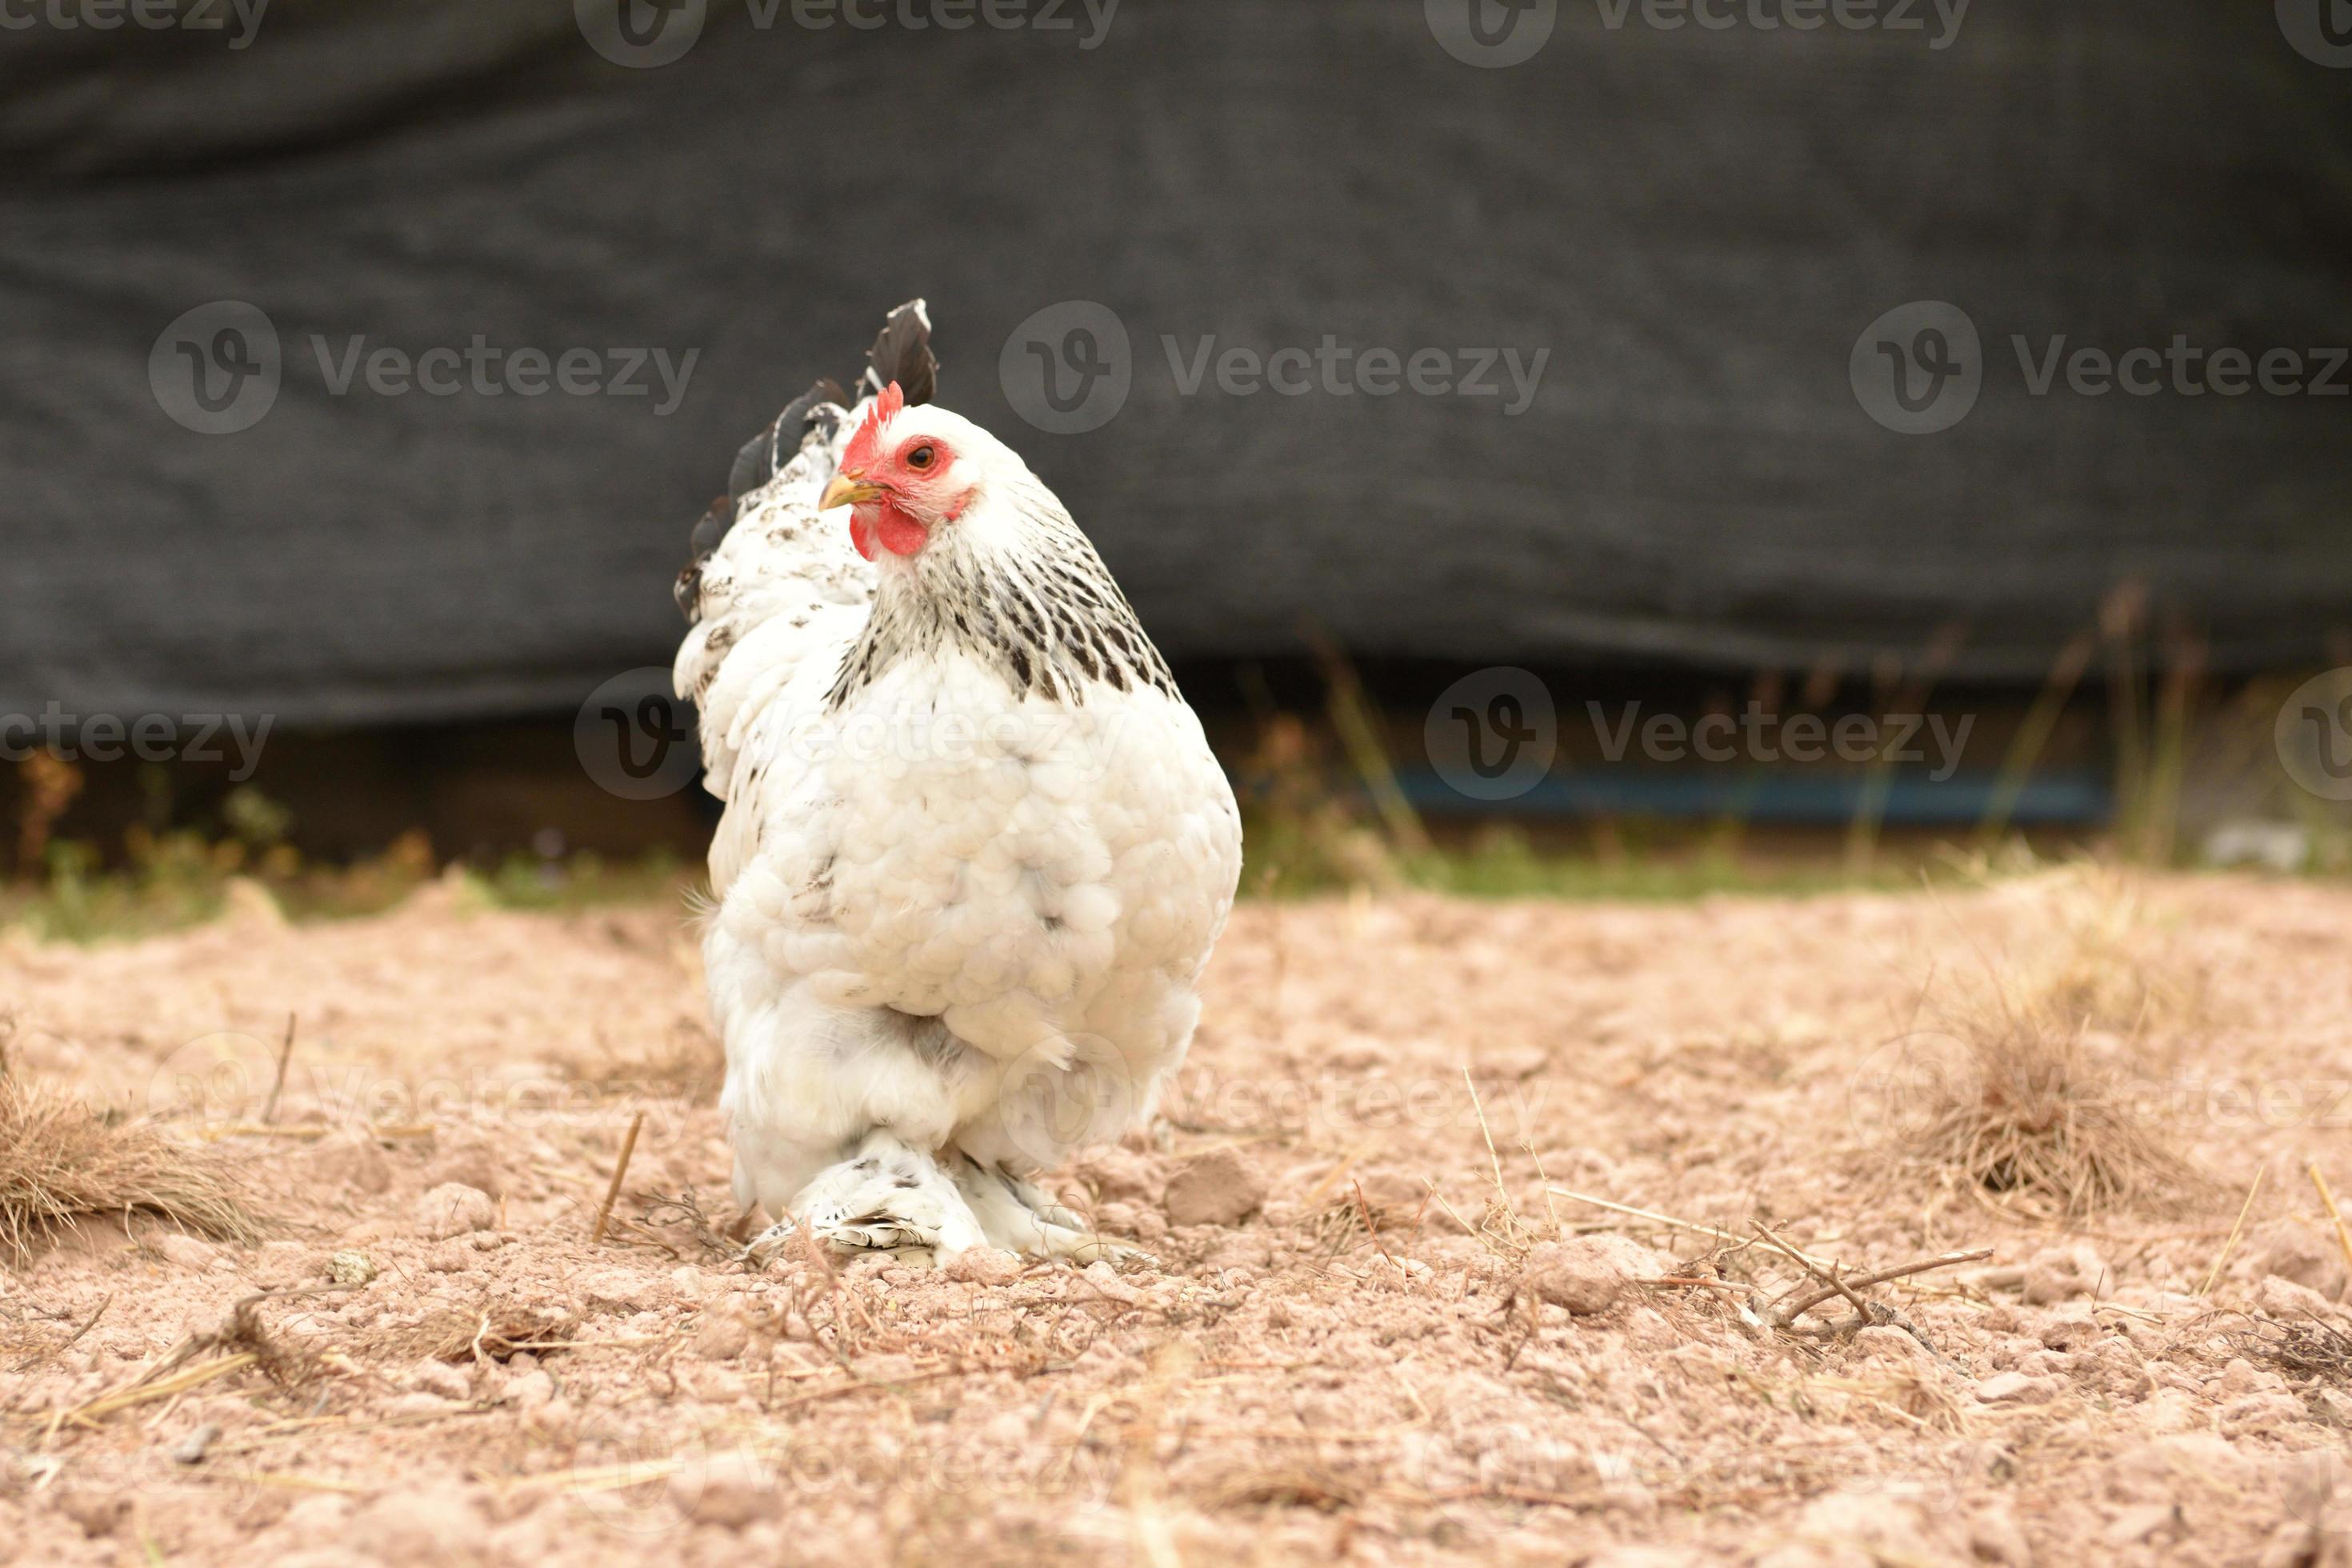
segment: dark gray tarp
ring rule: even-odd
[[[1730,28],[1652,26],[1639,0],[1558,0],[1542,50],[1507,69],[1461,64],[1435,38],[1472,0],[1125,0],[1093,48],[1099,8],[1061,0],[1070,28],[905,26],[982,7],[896,0],[877,30],[799,26],[795,7],[709,0],[695,46],[657,69],[612,65],[586,43],[600,0],[273,0],[247,37],[231,0],[190,0],[226,27],[58,26],[94,0],[0,0],[0,711],[273,711],[288,723],[344,723],[564,710],[616,671],[665,662],[678,633],[668,583],[739,443],[816,374],[849,375],[887,306],[929,297],[947,401],[1014,440],[1095,535],[1157,637],[1179,658],[1290,651],[1309,619],[1359,655],[1531,662],[1606,656],[1805,667],[1965,634],[1956,676],[2034,677],[2118,580],[2137,575],[2232,668],[2321,658],[2352,616],[2352,398],[2306,395],[2032,393],[2011,345],[2318,351],[2352,343],[2352,78],[2291,47],[2268,0],[1976,0],[1954,33],[1931,0],[1904,6],[1921,27],[1777,27],[1781,0],[1707,0]],[[1538,395],[1516,419],[1493,397],[1305,394],[1181,393],[1169,357],[1322,345],[1549,353]],[[1980,401],[1941,434],[1897,435],[1864,413],[1848,370],[1865,326],[1908,300],[1951,301],[1982,334]],[[1088,434],[1045,434],[1014,413],[998,366],[1016,325],[1068,300],[1106,305],[1130,335],[1132,390],[1119,416]],[[200,435],[167,418],[149,371],[168,323],[222,300],[257,308],[282,350],[277,399],[241,433]],[[329,389],[358,338],[368,352],[590,350],[572,380],[604,385],[637,350],[698,357],[673,412],[649,362],[637,395],[401,394]]]

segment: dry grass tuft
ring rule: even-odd
[[[211,1149],[181,1143],[152,1121],[112,1121],[68,1091],[0,1072],[0,1251],[21,1263],[46,1234],[100,1216],[142,1214],[220,1239],[246,1244],[259,1239],[263,1226],[248,1206],[228,1158]]]
[[[564,1313],[510,1304],[487,1305],[470,1311],[445,1308],[429,1312],[416,1321],[388,1326],[366,1337],[357,1349],[370,1359],[407,1363],[429,1359],[459,1363],[484,1357],[502,1363],[524,1349],[543,1355],[570,1342],[578,1325]]]
[[[1204,1501],[1213,1510],[1261,1508],[1309,1508],[1333,1513],[1360,1506],[1366,1497],[1366,1488],[1318,1463],[1291,1463],[1268,1468],[1239,1469],[1211,1488]]]
[[[2005,999],[1990,1010],[1961,1022],[1957,1032],[1968,1053],[1966,1070],[1925,1079],[1917,1158],[1955,1176],[2012,1211],[2043,1220],[2074,1220],[2120,1209],[2171,1210],[2209,1194],[2210,1184],[2174,1150],[2135,1102],[2122,1076],[2095,1060],[2084,1042],[2084,1024],[2065,1022],[2043,1007],[2018,1008]]]
[[[2294,1379],[2339,1387],[2352,1387],[2352,1335],[2321,1321],[2283,1323],[2265,1320],[2231,1336],[2231,1344],[2250,1360],[2264,1363]]]
[[[2045,959],[2028,972],[2021,989],[2036,1009],[2096,1029],[2134,1037],[2191,1026],[2203,1018],[2208,978],[2202,967],[2177,950],[2160,917],[2147,903],[2142,882],[2126,871],[2084,866],[2063,874],[2049,882],[2052,938]]]

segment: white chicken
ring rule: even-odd
[[[1018,455],[969,420],[933,405],[929,321],[919,300],[891,313],[856,404],[822,382],[743,451],[729,497],[706,518],[677,596],[693,624],[675,664],[678,694],[698,705],[709,789],[727,803],[709,856],[713,900],[703,940],[709,996],[728,1058],[724,1091],[738,1198],[777,1222],[753,1246],[764,1255],[805,1225],[834,1248],[925,1249],[941,1258],[983,1245],[1048,1258],[1123,1254],[1032,1183],[1085,1144],[1115,1137],[1150,1114],[1160,1085],[1184,1058],[1200,1012],[1198,981],[1230,910],[1239,871],[1241,825],[1230,787],[1163,661],[1085,535]]]

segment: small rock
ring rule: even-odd
[[[509,1191],[503,1170],[494,1150],[485,1142],[466,1142],[448,1149],[426,1166],[425,1178],[428,1185],[456,1184],[474,1188],[496,1199]]]
[[[1978,1562],[1999,1564],[2003,1568],[2032,1568],[2032,1553],[2009,1498],[1996,1496],[1981,1502],[1969,1519],[1969,1547]]]
[[[1258,1210],[1265,1195],[1265,1183],[1236,1150],[1223,1148],[1201,1156],[1185,1164],[1168,1184],[1163,1206],[1171,1224],[1234,1226]]]
[[[687,1467],[673,1474],[667,1485],[669,1499],[681,1514],[693,1521],[737,1531],[782,1512],[782,1499],[773,1476],[755,1455],[736,1451],[715,1456],[705,1465]]]
[[[730,1297],[704,1310],[691,1350],[697,1358],[707,1361],[729,1361],[741,1355],[751,1345],[753,1325],[737,1300]]]
[[[1150,1159],[1134,1151],[1113,1145],[1090,1152],[1076,1163],[1076,1173],[1105,1201],[1151,1200],[1160,1188],[1158,1168]]]
[[[153,1243],[155,1251],[167,1261],[178,1267],[195,1271],[205,1271],[224,1261],[223,1256],[218,1248],[195,1237],[174,1232],[163,1235]]]
[[[2289,1385],[2279,1373],[2254,1365],[2250,1360],[2241,1356],[2229,1360],[2212,1390],[2225,1400],[2241,1399],[2255,1394],[2284,1393]]]
[[[1870,1562],[1922,1557],[1923,1538],[1931,1536],[1927,1510],[1917,1500],[1896,1493],[1859,1489],[1827,1494],[1809,1503],[1800,1517],[1798,1530],[1808,1541],[1830,1549],[1832,1562],[1843,1562],[1844,1552],[1859,1552]]]
[[[2044,1346],[2055,1351],[2074,1351],[2105,1338],[2105,1331],[2091,1312],[2078,1309],[2062,1312],[2042,1325],[2038,1336]]]
[[[526,1412],[524,1418],[525,1427],[533,1434],[551,1441],[562,1442],[572,1436],[577,1424],[577,1410],[569,1398],[560,1394]]]
[[[2089,1246],[2079,1242],[2042,1250],[2026,1263],[2022,1289],[2024,1300],[2031,1305],[2050,1305],[2086,1296],[2095,1299],[2113,1293],[2113,1282],[2105,1261]]]
[[[58,1499],[58,1509],[91,1540],[112,1535],[131,1511],[131,1498],[123,1492],[78,1489],[64,1492]]]
[[[2252,1279],[2275,1276],[2314,1291],[2331,1301],[2344,1300],[2347,1290],[2347,1267],[2340,1247],[2332,1236],[2324,1237],[2310,1227],[2280,1220],[2249,1239],[2248,1262]]]
[[[2038,1404],[2050,1402],[2057,1391],[2058,1379],[2032,1377],[2019,1372],[2006,1372],[1979,1381],[1973,1391],[1978,1401],[1988,1404],[2001,1403]]]
[[[1621,1298],[1627,1278],[1617,1263],[1591,1243],[1592,1237],[1574,1237],[1564,1241],[1541,1243],[1530,1251],[1523,1263],[1520,1279],[1523,1288],[1545,1301],[1562,1306],[1573,1314],[1591,1314],[1605,1310]]]
[[[1144,1292],[1122,1279],[1110,1261],[1098,1258],[1087,1266],[1081,1274],[1095,1293],[1123,1305],[1137,1306],[1145,1304],[1148,1299]]]
[[[2226,1405],[2219,1414],[2218,1428],[2224,1436],[2235,1439],[2265,1433],[2281,1432],[2306,1424],[2309,1415],[2301,1398],[2282,1392],[2252,1394]]]
[[[327,1275],[333,1283],[348,1286],[364,1285],[378,1277],[377,1267],[366,1253],[353,1249],[336,1251],[327,1261]]]
[[[535,1366],[518,1372],[517,1365],[525,1360],[529,1352],[522,1352],[509,1361],[507,1395],[526,1414],[543,1406],[558,1396],[552,1375]]]
[[[971,1248],[957,1256],[949,1263],[946,1272],[950,1279],[992,1287],[1005,1285],[1019,1278],[1024,1267],[1017,1255],[998,1248],[982,1247]]]
[[[421,1363],[409,1373],[406,1381],[411,1387],[453,1402],[465,1402],[471,1398],[471,1385],[466,1374],[454,1366],[437,1360],[428,1359]]]
[[[196,1427],[172,1448],[171,1457],[177,1464],[194,1465],[202,1462],[211,1444],[221,1436],[222,1428],[216,1423],[205,1423]]]
[[[2342,1317],[2341,1309],[2320,1292],[2289,1278],[2274,1274],[2263,1276],[2254,1289],[2255,1303],[2273,1319],[2290,1321],[2326,1321]]]
[[[419,1565],[480,1562],[483,1558],[484,1523],[463,1489],[444,1484],[388,1492],[360,1508],[343,1527],[342,1544],[396,1568],[411,1563]]]
[[[495,1224],[495,1207],[488,1194],[475,1187],[451,1183],[430,1188],[418,1201],[415,1213],[417,1231],[428,1239],[443,1239],[491,1229]]]
[[[2190,1485],[2226,1489],[2239,1489],[2250,1477],[2251,1466],[2230,1442],[2215,1432],[2198,1431],[2161,1436],[2123,1450],[2104,1466],[2107,1497],[2118,1504],[2174,1503]]]
[[[2128,1508],[2105,1529],[2104,1538],[2109,1545],[2118,1547],[2136,1545],[2179,1521],[2179,1506],[2172,1503],[2151,1503]]]

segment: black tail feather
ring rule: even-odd
[[[823,404],[846,405],[849,396],[834,380],[823,378],[786,407],[769,426],[749,440],[737,455],[730,471],[729,492],[735,500],[766,484],[796,454],[804,440],[810,416]]]
[[[936,395],[937,362],[929,344],[930,330],[925,300],[918,298],[892,310],[868,355],[869,366],[865,378],[866,389],[877,394],[896,381],[908,406],[930,403]]]
[[[692,531],[690,547],[692,558],[688,565],[681,572],[674,586],[674,599],[690,625],[698,620],[701,570],[724,537],[734,519],[736,505],[733,497],[716,497]]]
[[[690,623],[697,617],[701,569],[730,530],[743,497],[769,483],[809,439],[817,411],[828,405],[846,410],[857,400],[830,378],[819,380],[739,450],[730,469],[728,495],[715,500],[692,531],[692,563],[681,573],[674,591],[679,606]],[[929,326],[925,302],[918,298],[892,310],[867,357],[870,364],[860,383],[860,395],[877,393],[896,381],[909,405],[931,402],[936,391],[937,363],[929,345]]]

